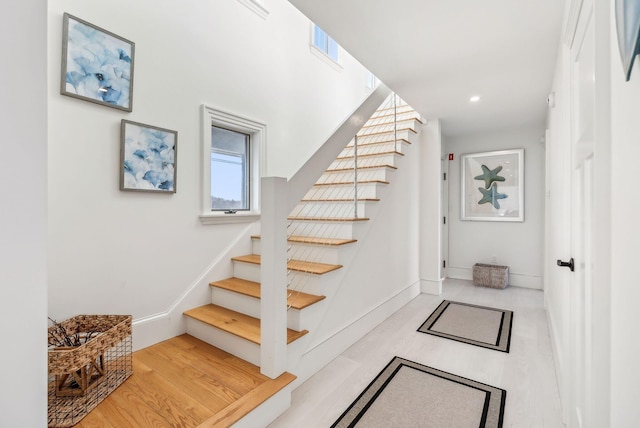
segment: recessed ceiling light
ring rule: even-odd
[[[471,96],[469,100],[469,102],[474,103],[479,102],[480,98],[480,96],[476,95],[475,96]]]

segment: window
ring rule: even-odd
[[[250,136],[244,133],[225,129],[212,125],[211,134],[211,211],[250,210],[249,188],[250,153]]]
[[[338,63],[338,55],[339,47],[337,43],[321,29],[317,25],[313,24],[312,45],[317,49],[322,52],[334,61]]]
[[[200,217],[202,224],[238,223],[258,220],[260,213],[259,201],[261,173],[266,135],[266,125],[259,122],[204,105],[201,109],[202,131],[202,211]]]

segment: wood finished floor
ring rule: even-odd
[[[442,370],[505,389],[507,393],[503,427],[559,428],[564,426],[561,420],[561,410],[542,291],[513,287],[502,290],[475,287],[468,281],[448,280],[444,283],[442,296],[420,295],[377,327],[321,370],[294,390],[290,409],[272,423],[268,428],[325,428],[331,425],[394,356],[400,356]],[[418,328],[444,299],[500,308],[514,311],[510,353],[499,352],[417,332]]]
[[[269,380],[259,372],[259,368],[188,335],[183,335],[133,353],[134,374],[82,420],[76,427],[84,428],[161,427],[195,427],[203,423],[207,426],[220,426],[207,422],[215,415],[259,387],[264,387]]]

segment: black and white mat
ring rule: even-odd
[[[420,327],[416,331],[504,352],[509,352],[513,317],[512,311],[493,308],[452,301],[444,300]]]
[[[506,394],[505,390],[422,365],[396,356],[369,385],[332,426],[336,428],[358,427],[363,428],[418,427],[441,428],[498,428],[502,427]]]

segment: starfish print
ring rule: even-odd
[[[508,197],[508,195],[498,193],[497,189],[497,185],[491,187],[490,190],[486,190],[481,187],[477,188],[483,195],[482,199],[477,204],[491,203],[495,209],[499,209],[500,207],[498,200],[500,199],[504,199]]]
[[[502,182],[506,181],[504,177],[498,176],[498,173],[502,170],[503,166],[499,166],[492,170],[491,170],[485,165],[481,165],[482,170],[484,174],[474,177],[475,180],[484,180],[485,184],[485,189],[489,189],[493,182],[498,182],[498,181]]]

